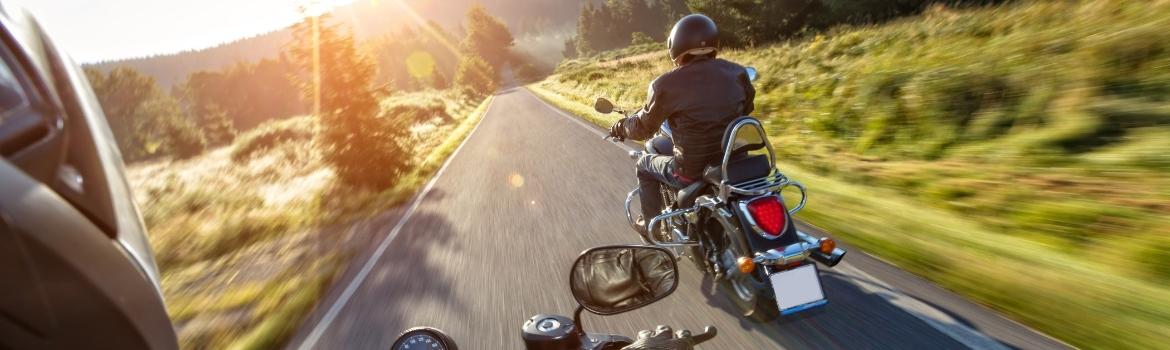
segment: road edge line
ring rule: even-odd
[[[558,107],[554,106],[539,96],[526,87],[522,87],[526,93],[540,102],[549,109],[564,117],[573,121],[582,127],[601,137],[607,136],[606,132],[603,132],[593,125],[587,124],[578,117],[570,115],[565,112]],[[623,142],[612,142],[616,145],[626,151],[633,151],[634,149],[630,147]]]
[[[448,167],[462,149],[475,134],[493,107],[496,99],[494,94],[474,127],[434,174],[423,189],[412,199],[411,205],[388,234],[384,236],[378,247],[350,282],[339,297],[330,307],[326,313],[317,323],[309,334],[296,349],[303,350],[312,349],[340,312],[345,307],[352,296],[364,281],[385,251],[420,205],[422,201],[433,188],[438,179],[443,175]]]

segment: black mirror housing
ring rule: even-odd
[[[604,114],[608,114],[614,112],[614,106],[612,102],[604,98],[599,97],[595,100],[594,107],[597,112]]]

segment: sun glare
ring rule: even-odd
[[[319,16],[328,12],[339,6],[341,6],[352,2],[352,0],[294,0],[299,8],[303,9],[303,13],[307,16]]]

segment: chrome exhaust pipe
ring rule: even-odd
[[[814,260],[830,267],[836,266],[843,258],[847,251],[840,248],[834,248],[830,254],[826,254],[818,250],[811,251],[810,258]]]

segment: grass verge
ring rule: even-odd
[[[452,91],[432,91],[387,97],[382,103],[387,118],[411,118],[410,140],[415,156],[408,171],[391,188],[376,192],[337,185],[331,169],[324,163],[315,136],[319,130],[312,116],[269,122],[237,138],[236,143],[192,159],[129,165],[128,174],[151,234],[151,242],[161,269],[164,296],[183,349],[254,349],[279,347],[298,326],[342,269],[367,235],[377,234],[350,230],[356,222],[406,201],[438,168],[481,119],[491,98],[475,103]]]

